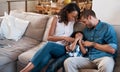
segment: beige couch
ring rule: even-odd
[[[30,21],[30,24],[29,24],[27,29],[23,36],[20,40],[17,41],[5,39],[0,39],[0,44],[4,45],[4,47],[1,47],[0,45],[0,72],[17,72],[17,66],[18,56],[22,53],[28,50],[33,48],[38,45],[39,45],[42,40],[46,26],[48,20],[50,16],[37,14],[31,13],[27,13],[19,11],[11,11],[10,15],[11,14],[13,16],[26,20]],[[0,20],[0,24],[2,20],[2,19],[1,17]]]
[[[3,48],[0,48],[0,72],[18,72],[26,65],[36,52],[38,50],[46,43],[47,34],[49,30],[50,25],[52,20],[52,16],[45,15],[32,13],[26,12],[28,13],[24,12],[21,12],[15,11],[10,14],[12,15],[19,18],[30,21],[30,23],[25,33],[24,34],[24,35],[20,40],[16,42],[16,41],[4,39],[5,40],[0,40],[0,44],[3,44],[8,45]],[[120,55],[118,55],[117,62],[115,67],[115,71],[113,72],[119,72],[120,64]],[[115,28],[117,32],[118,36],[118,40],[120,41],[120,29],[119,31],[120,25],[114,25]],[[97,72],[97,70],[95,69],[84,69],[80,70],[80,72],[82,71],[83,72]],[[76,24],[75,26],[75,30],[81,30],[85,27],[82,27],[80,24]],[[0,19],[0,24],[2,20],[3,19]],[[42,72],[44,72],[45,69],[44,68]],[[61,69],[58,71],[61,72]],[[120,51],[118,51],[119,52],[120,54]]]

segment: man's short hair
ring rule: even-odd
[[[80,15],[80,20],[81,18],[82,17],[87,18],[89,15],[95,17],[96,19],[96,15],[94,11],[90,9],[88,10],[83,10]]]

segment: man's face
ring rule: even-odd
[[[82,24],[86,24],[84,25],[89,28],[93,28],[92,20],[90,16],[88,16],[88,18],[81,17],[80,21]]]

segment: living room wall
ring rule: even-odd
[[[93,0],[92,3],[93,1],[92,5],[92,9],[96,12],[97,17],[104,21],[111,23],[113,25],[119,25],[120,23],[120,0]]]
[[[25,11],[25,2],[23,1],[18,1],[16,2],[11,2],[11,10],[20,10]],[[5,11],[8,12],[8,5],[7,0],[0,0],[0,16],[3,16]],[[37,5],[37,1],[33,0],[34,1],[28,1],[27,5],[28,3],[27,7],[27,11],[35,11],[35,6]]]

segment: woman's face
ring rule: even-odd
[[[68,18],[68,21],[75,21],[77,19],[78,13],[77,11],[72,11],[72,12],[67,14]]]
[[[75,38],[82,36],[83,37],[82,33],[76,33],[75,36]]]

